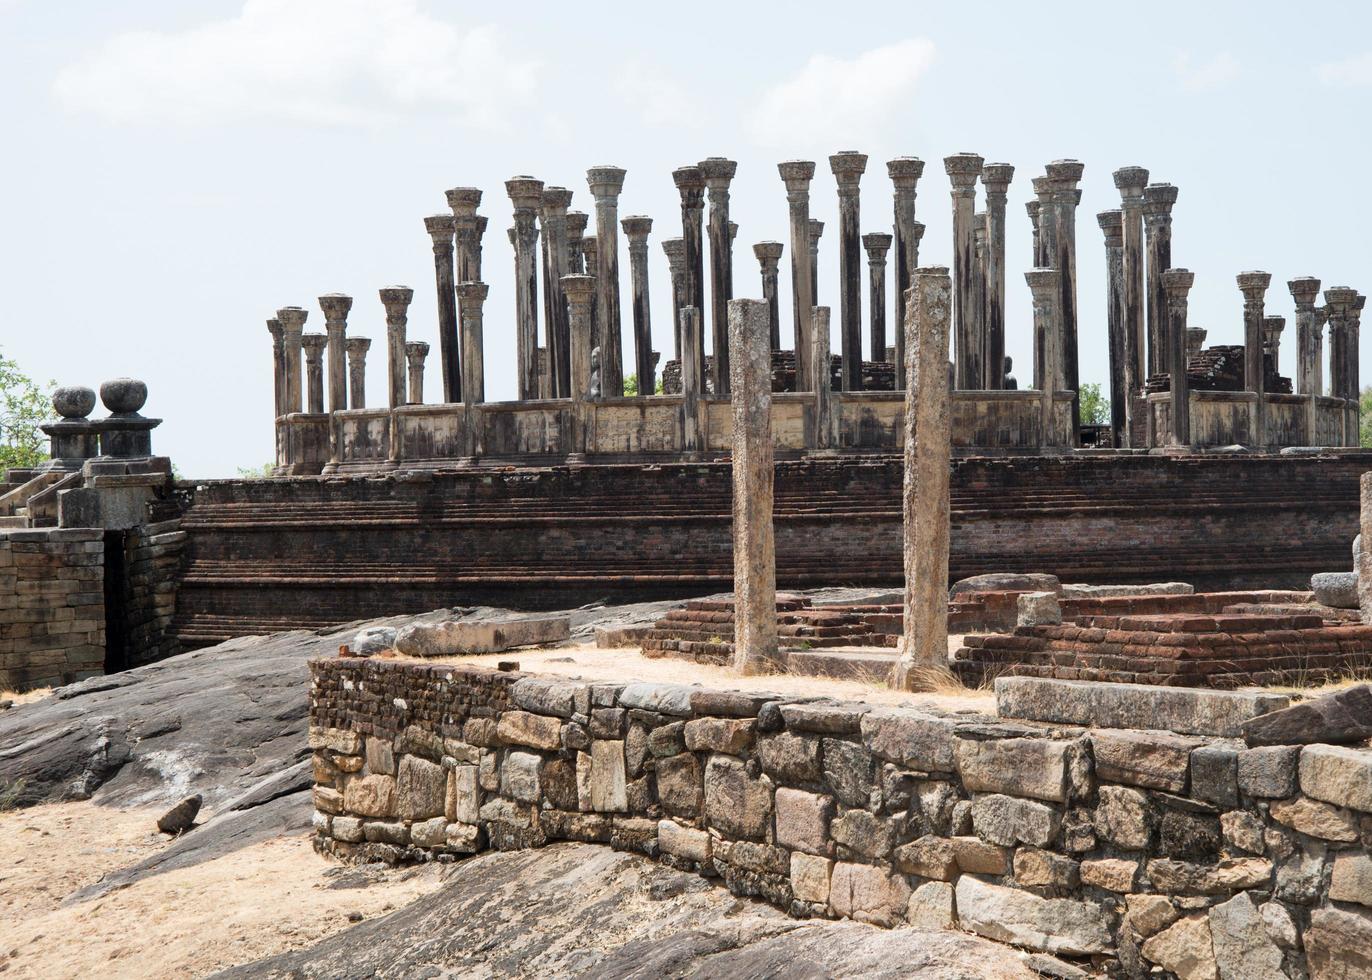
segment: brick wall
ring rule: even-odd
[[[104,532],[98,529],[34,529],[30,530],[0,530],[0,689],[23,689],[64,684],[103,673],[105,652]]]

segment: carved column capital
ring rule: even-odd
[[[1062,191],[1075,191],[1084,171],[1084,163],[1073,159],[1062,159],[1048,163],[1045,168],[1046,175]]]
[[[1166,291],[1169,304],[1184,303],[1194,283],[1194,274],[1185,268],[1173,268],[1162,272],[1161,277],[1162,284]]]
[[[952,185],[953,196],[971,195],[975,193],[975,186],[984,165],[983,157],[975,154],[966,152],[944,157],[945,170]]]
[[[568,210],[566,214],[566,221],[567,237],[572,248],[578,247],[588,225],[589,217],[586,212]]]
[[[789,203],[808,202],[809,185],[815,174],[815,163],[811,161],[792,160],[778,163],[778,171],[787,189]]]
[[[1123,212],[1117,209],[1101,212],[1097,214],[1098,223],[1104,235],[1106,247],[1123,248]]]
[[[387,324],[398,323],[402,324],[406,321],[407,310],[413,298],[413,289],[405,286],[392,286],[379,289],[380,299],[385,309]]]
[[[1319,279],[1311,277],[1299,277],[1288,281],[1287,285],[1298,310],[1307,310],[1313,308],[1321,283]]]
[[[678,277],[684,270],[684,254],[685,244],[684,239],[678,237],[665,239],[660,244],[669,262],[669,266],[673,275]]]
[[[1176,202],[1178,195],[1178,188],[1173,185],[1165,183],[1153,183],[1146,185],[1143,194],[1143,212],[1145,219],[1155,221],[1165,218],[1170,218],[1172,209]]]
[[[627,238],[631,247],[638,246],[646,247],[648,238],[651,232],[654,220],[649,216],[634,215],[621,218],[621,227]]]
[[[545,220],[549,218],[560,220],[565,218],[573,197],[573,192],[564,187],[556,186],[545,186],[541,196],[540,211]]]
[[[610,165],[598,165],[587,170],[588,189],[596,203],[615,203],[622,191],[626,172],[623,168]]]
[[[1258,271],[1240,272],[1236,277],[1237,284],[1244,296],[1245,304],[1262,304],[1265,292],[1270,285],[1271,277],[1269,273]]]
[[[562,276],[560,280],[569,303],[575,304],[579,310],[589,313],[591,300],[594,294],[595,282],[596,277],[591,275],[571,274]]]
[[[1340,323],[1350,313],[1358,295],[1356,290],[1348,287],[1331,287],[1324,290],[1324,299],[1329,311],[1329,318],[1332,322],[1337,319]]]
[[[463,305],[463,316],[480,315],[482,305],[488,296],[489,285],[480,281],[466,281],[457,284],[455,288],[459,299]]]
[[[1014,175],[1015,168],[1007,163],[991,163],[983,166],[980,178],[985,189],[988,201],[997,201],[1003,203]]]
[[[456,220],[460,222],[466,219],[474,219],[475,213],[481,202],[482,192],[479,188],[469,187],[460,187],[450,189],[445,192],[446,200]]]
[[[917,246],[922,239],[926,226],[921,222],[916,221],[911,224],[911,241]]]
[[[698,209],[702,207],[704,199],[705,181],[704,175],[698,166],[689,166],[673,170],[673,179],[680,195],[682,207],[689,209]]]
[[[868,159],[867,155],[853,150],[845,150],[830,156],[829,161],[832,172],[837,180],[840,193],[856,193]]]
[[[1041,313],[1046,304],[1051,304],[1056,298],[1059,280],[1059,273],[1056,269],[1044,268],[1036,268],[1025,273],[1025,280],[1031,290],[1035,311]]]
[[[505,182],[507,193],[511,200],[518,218],[521,212],[535,212],[541,207],[544,188],[544,184],[541,180],[528,176],[521,175],[511,178]]]
[[[759,262],[763,272],[774,272],[779,270],[779,262],[784,250],[783,243],[774,241],[757,242],[753,247],[754,253]]]
[[[914,192],[917,188],[917,183],[922,175],[925,164],[920,158],[910,156],[895,158],[887,162],[888,175],[892,181],[898,193],[904,191]]]
[[[326,348],[328,339],[326,334],[314,333],[302,334],[301,344],[308,364],[322,364],[323,354]]]
[[[266,322],[267,327],[272,338],[274,350],[279,351],[284,347],[284,327],[280,320],[276,318],[268,318]]]
[[[862,242],[872,265],[884,265],[886,261],[886,256],[894,237],[888,233],[867,233],[862,236]]]
[[[277,318],[288,336],[293,332],[297,334],[301,331],[308,317],[308,311],[301,307],[289,306],[277,310]]]
[[[722,194],[727,198],[729,186],[737,171],[737,162],[721,157],[709,157],[699,162],[698,166],[714,201],[716,194]]]
[[[1149,179],[1149,172],[1146,168],[1135,166],[1127,166],[1114,171],[1113,178],[1116,187],[1120,191],[1123,203],[1128,206],[1137,206],[1142,204],[1144,191]]]
[[[455,218],[450,214],[440,214],[424,217],[424,225],[432,240],[433,247],[436,252],[446,249],[450,251],[453,247],[455,234]]]
[[[345,344],[345,349],[350,359],[360,359],[365,357],[370,347],[371,343],[370,338],[359,336],[354,336],[346,339]]]
[[[430,346],[427,342],[421,341],[408,341],[405,345],[405,349],[407,361],[412,369],[417,366],[422,366],[424,360],[430,352]]]

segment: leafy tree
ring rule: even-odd
[[[15,361],[0,353],[0,423],[0,469],[17,468],[31,468],[48,459],[46,438],[37,427],[51,415],[51,397],[54,383],[49,381],[45,388],[25,375]]]
[[[635,396],[639,394],[638,385],[638,379],[636,373],[627,376],[624,380],[623,394],[626,396]],[[664,394],[663,382],[662,377],[656,378],[655,394]]]
[[[245,479],[262,479],[271,477],[275,468],[275,463],[269,462],[257,467],[236,467],[238,477]]]
[[[1079,389],[1080,413],[1080,423],[1087,425],[1108,425],[1111,421],[1110,399],[1103,397],[1100,383],[1081,383]]]
[[[1359,399],[1360,415],[1360,446],[1366,448],[1372,448],[1372,386],[1362,388]]]

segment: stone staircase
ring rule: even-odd
[[[5,472],[4,480],[0,484],[0,529],[57,527],[57,492],[80,483],[82,474],[53,471],[39,473],[31,469],[10,469]]]

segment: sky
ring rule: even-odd
[[[951,203],[941,158],[964,150],[1016,165],[1008,213],[1007,347],[1022,383],[1029,375],[1030,180],[1050,161],[1071,156],[1086,163],[1077,222],[1081,380],[1108,383],[1104,249],[1094,214],[1120,205],[1110,172],[1134,164],[1181,188],[1173,227],[1173,264],[1196,272],[1189,323],[1209,330],[1208,343],[1242,343],[1240,270],[1271,271],[1267,313],[1288,316],[1281,371],[1294,376],[1294,325],[1287,279],[1313,274],[1326,284],[1372,289],[1372,210],[1365,172],[1372,144],[1372,3],[1154,2],[1144,7],[1062,2],[720,3],[476,4],[434,0],[0,0],[0,97],[8,140],[0,159],[0,349],[39,380],[92,386],[125,374],[148,382],[147,415],[164,418],[153,443],[188,478],[222,477],[273,457],[271,346],[264,320],[286,304],[310,308],[309,331],[323,331],[317,296],[338,290],[356,297],[348,332],[374,338],[368,368],[370,404],[385,401],[383,285],[414,287],[408,338],[431,341],[425,391],[440,392],[432,255],[422,218],[446,211],[443,190],[458,185],[484,188],[487,399],[514,397],[514,302],[506,178],[525,173],[574,190],[573,209],[594,212],[584,172],[602,163],[628,170],[619,213],[653,216],[650,275],[655,346],[671,354],[669,278],[660,240],[680,234],[679,200],[670,171],[712,155],[734,158],[735,296],[761,296],[753,242],[790,239],[778,160],[817,159],[811,214],[827,223],[821,243],[820,303],[838,308],[837,194],[827,155],[850,148],[870,155],[862,186],[862,231],[890,231],[892,203],[884,161],[906,154],[926,160],[916,214],[926,225],[921,264],[951,264]],[[620,239],[626,351],[632,351],[626,244]],[[1372,380],[1372,343],[1362,346],[1362,378]],[[783,275],[782,324],[790,324],[790,289]]]

